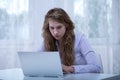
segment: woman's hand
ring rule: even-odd
[[[62,63],[62,68],[64,72],[69,73],[73,73],[74,71],[74,70],[73,66],[67,66],[63,64]]]

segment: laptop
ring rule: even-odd
[[[63,73],[62,69],[61,62],[59,54],[59,52],[18,52],[19,59],[20,61],[21,67],[23,71],[24,76],[33,77],[63,77]]]

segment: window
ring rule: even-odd
[[[29,29],[28,23],[28,19],[27,21],[28,17],[28,0],[0,0],[0,40],[14,40],[12,39],[19,40],[23,40],[23,39],[25,40],[29,38],[29,31],[28,27]]]
[[[109,33],[111,30],[111,23],[110,25],[111,15],[110,17],[111,13],[110,14],[111,6],[111,0],[75,0],[74,3],[74,9],[75,25],[77,26],[77,30],[79,30],[86,34],[88,37],[93,39],[94,38],[104,38],[109,37]]]
[[[0,69],[13,68],[18,67],[20,66],[19,61],[17,54],[18,51],[22,51],[27,49],[29,45],[28,46],[29,42],[28,41],[29,37],[29,33],[28,18],[28,0],[0,0],[0,53],[1,51],[0,58],[0,65],[1,63]]]

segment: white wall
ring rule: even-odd
[[[120,55],[120,34],[119,36],[120,32],[120,0],[113,0],[113,1],[112,5],[113,3],[112,10],[112,16],[113,14],[112,18],[112,22],[111,20],[113,29],[112,40],[115,42],[112,42],[113,47],[112,45],[113,51],[113,73],[120,73],[120,57],[119,59]]]
[[[46,0],[48,1],[44,0],[40,1],[42,0],[29,0],[29,21],[30,29],[31,41],[30,50],[35,51],[33,50],[37,51],[35,50],[39,47],[41,40],[41,35],[43,23],[45,14],[48,9],[52,7],[53,3],[51,2],[54,0]]]

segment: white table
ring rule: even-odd
[[[115,77],[119,75],[115,74],[101,74],[91,73],[77,74],[68,74],[66,75],[62,78],[52,78],[48,77],[50,78],[46,77],[31,77],[27,78],[29,77],[24,77],[22,70],[19,68],[13,68],[15,69],[10,69],[0,70],[0,80],[99,80],[103,79],[107,80],[105,78]],[[110,78],[112,79],[107,79],[110,80],[114,80],[114,79]],[[117,79],[119,78],[116,78],[115,80]]]

